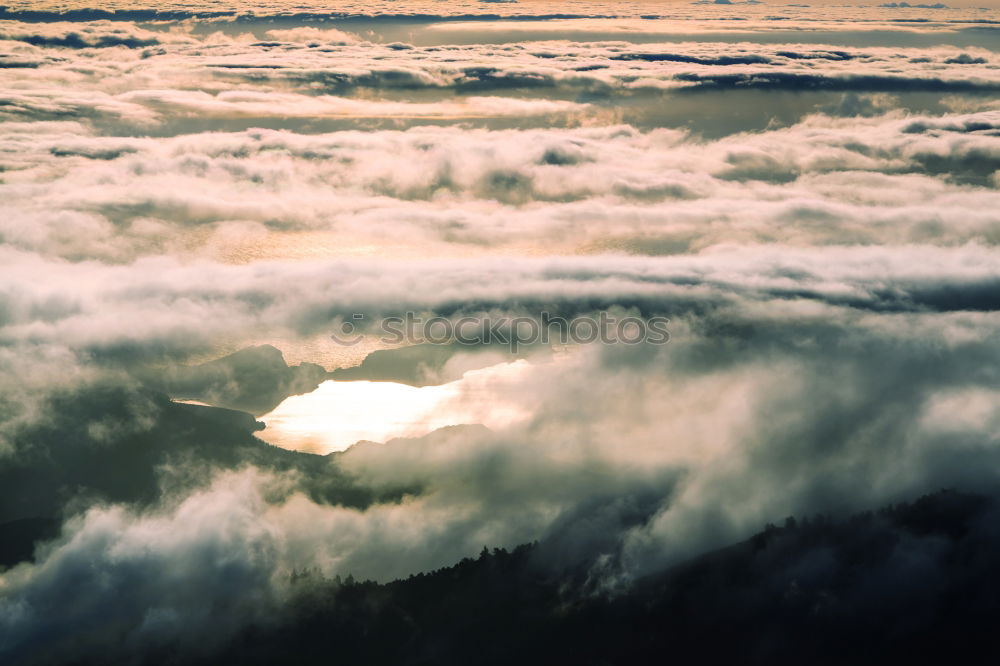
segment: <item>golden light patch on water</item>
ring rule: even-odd
[[[515,242],[492,245],[469,243],[429,242],[393,242],[385,239],[353,238],[336,231],[269,231],[265,233],[227,239],[216,238],[202,246],[201,252],[218,261],[235,264],[247,264],[257,261],[343,259],[365,257],[391,259],[462,258],[492,256],[544,256],[571,253],[570,249],[548,243]]]
[[[508,257],[534,257],[609,254],[677,254],[688,250],[686,238],[649,238],[643,235],[599,236],[585,242],[560,242],[554,239],[544,239],[488,244],[441,242],[416,242],[398,243],[380,239],[353,239],[335,231],[269,231],[265,233],[231,238],[202,238],[200,246],[188,249],[216,261],[233,264],[247,264],[259,261],[302,261],[332,259],[371,258],[413,260],[432,258],[476,258],[493,256]]]
[[[526,419],[531,414],[509,397],[503,386],[527,370],[528,362],[516,361],[467,372],[460,380],[437,386],[417,387],[391,382],[353,381],[326,381],[310,394],[289,397],[271,412],[259,418],[267,427],[257,436],[267,442],[286,449],[324,454],[345,449],[362,440],[382,442],[399,437],[420,437],[442,427],[467,424],[481,424],[493,429],[502,428]]]
[[[332,231],[297,231],[293,232],[269,232],[258,237],[234,239],[230,242],[217,244],[211,251],[218,260],[228,263],[243,264],[267,260],[305,260],[329,258],[378,257],[390,256],[404,258],[418,258],[422,256],[421,249],[410,244],[396,243],[381,243],[352,240]]]

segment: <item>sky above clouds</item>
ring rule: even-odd
[[[84,415],[64,446],[97,450],[123,433],[148,432],[164,410],[144,401],[137,377],[215,358],[249,345],[274,344],[291,361],[346,368],[380,347],[373,322],[407,311],[446,316],[617,313],[671,318],[667,345],[584,345],[516,360],[500,355],[489,369],[460,350],[436,379],[463,420],[488,424],[350,448],[331,463],[373,493],[410,487],[410,495],[361,507],[318,501],[303,490],[301,477],[250,463],[214,470],[177,458],[161,469],[162,493],[148,506],[76,496],[58,516],[64,531],[36,560],[0,574],[0,650],[22,650],[112,614],[134,646],[178,639],[193,646],[206,641],[204,609],[244,592],[249,600],[212,628],[223,634],[281,605],[289,571],[304,567],[383,580],[444,566],[482,549],[548,539],[556,558],[608,555],[599,584],[612,587],[793,514],[865,508],[947,486],[982,488],[996,482],[1000,304],[1000,11],[987,0],[929,8],[830,3],[522,2],[429,2],[253,4],[212,3],[147,6],[116,4],[9,2],[0,20],[0,462],[30,455],[38,429],[53,426],[52,396],[82,395],[111,384],[137,397],[125,416]],[[336,321],[363,314],[365,344],[352,352],[328,339]],[[494,402],[518,418],[475,417]],[[378,417],[380,394],[374,392],[363,410]],[[78,577],[80,568],[100,572],[101,585]]]

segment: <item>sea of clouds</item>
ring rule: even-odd
[[[586,345],[520,360],[477,389],[529,416],[504,429],[457,428],[418,439],[354,446],[335,461],[354,481],[372,489],[414,487],[406,497],[361,508],[320,503],[299,490],[297,476],[249,465],[190,473],[197,481],[164,488],[160,501],[144,506],[68,497],[61,536],[41,548],[34,561],[0,573],[0,648],[18,656],[83,635],[132,657],[150,645],[185,645],[198,651],[279,609],[295,569],[386,580],[450,564],[483,548],[543,540],[555,567],[595,562],[588,591],[613,591],[645,573],[741,538],[790,514],[863,509],[944,487],[987,489],[1000,477],[1000,55],[996,10],[904,7],[694,6],[683,3],[523,3],[337,7],[342,16],[253,17],[218,7],[219,15],[84,12],[12,3],[0,23],[0,463],[27,455],[29,431],[52,419],[50,397],[114,383],[138,394],[137,372],[217,357],[241,346],[279,341],[288,356],[305,360],[338,319],[362,314],[367,322],[408,311],[447,316],[615,313],[670,317],[669,345]],[[79,422],[88,443],[151,426],[158,416],[138,398],[130,417],[109,430],[99,416]]]

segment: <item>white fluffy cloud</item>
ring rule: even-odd
[[[441,128],[308,135],[268,130],[190,135],[161,139],[94,136],[76,124],[11,124],[0,135],[0,157],[9,171],[3,188],[10,212],[0,225],[9,246],[47,255],[119,262],[166,253],[239,261],[256,258],[354,256],[365,247],[409,257],[420,251],[456,256],[501,250],[552,253],[626,252],[657,255],[701,250],[720,244],[862,245],[903,243],[954,246],[972,242],[993,246],[1000,237],[995,174],[1000,162],[999,115],[992,111],[941,118],[896,116],[847,121],[818,115],[790,128],[707,141],[673,130],[639,131],[627,126],[567,130],[475,131]]]

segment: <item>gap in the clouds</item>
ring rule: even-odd
[[[267,426],[257,436],[266,442],[286,449],[321,454],[344,450],[360,441],[382,442],[401,437],[419,437],[448,426],[477,424],[496,429],[516,424],[531,416],[526,410],[505,396],[502,385],[526,371],[529,362],[521,360],[466,372],[460,379],[440,385],[417,387],[401,383],[382,381],[347,381],[327,380],[311,393],[288,397],[272,411],[259,419]]]
[[[309,27],[339,30],[374,43],[401,43],[421,47],[460,45],[506,45],[511,43],[562,40],[568,42],[626,42],[634,44],[685,42],[695,39],[730,44],[745,42],[764,44],[802,43],[806,34],[810,43],[845,46],[930,47],[946,43],[955,46],[977,46],[997,50],[996,32],[976,14],[953,18],[955,25],[908,20],[886,13],[861,19],[856,12],[836,18],[817,14],[781,18],[765,17],[741,21],[734,26],[732,16],[660,18],[656,20],[605,18],[567,18],[457,21],[434,17],[364,17],[342,18],[262,17],[256,20],[179,22],[174,21],[136,22],[146,30],[167,30],[183,24],[193,35],[227,34],[231,36],[244,35],[265,39],[269,30]]]
[[[156,126],[125,125],[116,121],[94,121],[93,126],[99,134],[113,136],[162,138],[209,132],[239,132],[254,129],[271,129],[311,135],[343,131],[367,131],[404,130],[416,127],[453,127],[457,124],[470,129],[502,130],[507,129],[571,128],[582,125],[578,113],[566,114],[547,114],[534,117],[443,117],[409,117],[398,115],[387,117],[359,116],[303,117],[250,116],[186,117],[167,116]]]
[[[210,132],[234,133],[256,129],[281,130],[308,136],[345,131],[401,131],[422,127],[456,127],[497,131],[628,125],[644,131],[662,128],[682,129],[709,140],[746,132],[759,132],[793,125],[814,114],[836,117],[871,117],[892,113],[941,115],[958,111],[968,113],[988,108],[996,102],[993,94],[905,91],[883,92],[865,89],[824,91],[764,88],[754,90],[706,85],[702,87],[672,91],[617,92],[612,95],[563,90],[506,91],[495,97],[498,104],[505,100],[532,102],[566,101],[578,104],[577,110],[533,115],[491,115],[487,104],[482,115],[457,118],[442,116],[410,117],[401,114],[388,117],[360,116],[301,117],[251,116],[184,116],[165,114],[159,124],[153,126],[124,124],[119,121],[93,119],[92,126],[97,134],[107,136],[164,138]],[[451,91],[424,91],[420,96],[430,104],[446,100],[462,100]],[[399,91],[380,91],[380,96],[390,103],[404,97]]]

